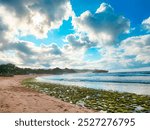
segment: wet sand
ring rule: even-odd
[[[27,78],[35,77],[38,75],[16,75],[18,76],[10,77],[0,77],[0,112],[2,113],[6,112],[7,113],[65,113],[80,113],[93,112],[93,111],[73,104],[67,103],[53,97],[43,94],[36,92],[27,88],[25,88],[21,85],[21,81]]]

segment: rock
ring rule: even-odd
[[[76,105],[78,105],[82,107],[86,106],[85,105],[85,102],[80,100],[77,102],[76,101]]]
[[[136,106],[135,111],[140,111],[144,109],[144,108],[140,106]]]
[[[99,113],[107,113],[107,111],[100,110]]]

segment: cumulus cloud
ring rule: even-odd
[[[89,68],[98,68],[98,69],[102,68],[111,69],[116,67],[117,66],[125,67],[129,64],[130,60],[121,59],[121,56],[119,56],[119,50],[113,47],[106,47],[102,44],[110,43],[111,42],[121,33],[125,33],[128,31],[129,27],[129,20],[128,20],[122,16],[115,15],[113,9],[110,5],[103,3],[97,10],[95,14],[92,14],[88,11],[85,12],[78,17],[74,17],[72,22],[74,26],[77,31],[75,34],[70,34],[66,36],[65,40],[68,44],[64,46],[63,51],[69,62],[70,60],[71,62],[69,65],[73,66]],[[84,56],[85,54],[87,49],[88,49],[93,47],[97,47],[98,51],[100,48],[100,53],[101,57],[99,60],[92,62],[84,61]]]
[[[10,63],[8,62],[14,63],[20,66],[25,66],[36,67],[34,66],[43,67],[50,67],[52,62],[59,58],[60,60],[62,54],[61,50],[57,45],[53,43],[49,45],[42,45],[38,47],[33,43],[25,41],[21,41],[19,40],[17,41],[0,47],[1,52],[0,55],[1,63]],[[14,57],[16,58],[11,58]]]
[[[0,16],[8,27],[10,32],[11,32],[11,35],[26,35],[30,34],[35,36],[38,38],[42,38],[47,36],[47,32],[52,29],[58,28],[62,25],[63,21],[63,20],[67,20],[72,14],[71,4],[70,4],[69,0],[37,0],[0,0]]]
[[[87,11],[83,13],[78,17],[74,17],[72,22],[75,29],[79,32],[83,32],[87,33],[90,39],[90,40],[94,41],[99,42],[102,44],[114,42],[118,35],[119,35],[123,33],[129,33],[130,21],[123,16],[117,15],[114,12],[113,8],[109,5],[105,3],[102,3],[95,13],[95,14],[90,13],[92,12]]]
[[[58,44],[53,43],[49,45],[48,46],[43,44],[41,46],[41,51],[45,52],[43,53],[48,53],[54,55],[61,55],[62,54],[61,49],[56,45]]]
[[[84,63],[84,67],[89,68],[98,68],[96,69],[104,68],[110,70],[120,70],[132,68],[148,67],[149,67],[150,61],[150,56],[149,58],[150,52],[150,34],[146,35],[130,37],[120,42],[120,46],[118,47],[110,46],[106,46],[102,48],[99,49],[99,54],[100,52],[101,57],[99,60],[91,62],[81,62]],[[148,68],[146,68],[147,71]]]
[[[103,69],[104,67],[110,70],[120,69],[137,68],[141,67],[145,67],[149,66],[150,62],[150,56],[149,58],[150,52],[150,35],[141,35],[143,36],[138,36],[130,37],[122,41],[121,42],[119,47],[107,46],[104,47],[100,49],[100,51],[101,59],[96,62],[98,63],[94,66],[101,66]]]
[[[74,16],[72,12],[71,6],[69,0],[14,0],[0,0],[0,64],[5,63],[13,63],[21,67],[31,67],[36,68],[45,67],[52,68],[57,67],[66,68],[64,67],[74,68],[107,69],[116,69],[127,68],[132,65],[134,66],[138,63],[145,65],[150,63],[149,53],[150,47],[150,35],[138,36],[134,37],[130,37],[120,42],[119,47],[109,46],[105,44],[110,44],[115,41],[120,34],[124,33],[128,33],[130,25],[130,21],[124,17],[116,14],[111,6],[105,3],[101,4],[94,14],[88,11],[84,12],[78,17]],[[59,47],[56,43],[52,43],[48,45],[41,44],[43,45],[38,46],[34,43],[21,40],[17,39],[18,36],[22,36],[31,34],[38,38],[42,38],[47,36],[47,32],[52,29],[59,28],[63,22],[63,20],[67,20],[72,14],[73,16],[72,23],[76,31],[74,34],[67,35],[64,41],[65,43],[63,47]],[[88,61],[84,60],[85,53],[88,49],[94,47],[99,51],[100,57],[97,61]],[[141,22],[148,31],[149,27],[149,18]]]
[[[0,16],[0,45],[1,47],[3,42],[4,44],[5,40],[5,32],[9,30],[8,29],[7,27],[3,22]]]
[[[147,35],[139,36],[131,37],[126,39],[121,42],[121,45],[119,49],[123,51],[122,54],[122,56],[134,56],[131,58],[138,62],[142,62],[144,64],[150,63],[150,36],[149,34]]]
[[[143,20],[142,24],[144,28],[144,29],[148,30],[149,33],[150,31],[150,17],[148,18],[144,20]]]
[[[78,49],[85,48],[85,49],[96,46],[96,42],[94,42],[90,41],[89,37],[85,34],[81,33],[76,33],[74,34],[70,34],[66,36],[65,41],[66,42],[70,44],[70,47],[71,45],[74,49]]]
[[[26,7],[24,6],[25,2],[30,1],[28,0],[25,1],[21,0],[0,0],[0,3],[3,5],[12,12],[15,12],[19,17],[23,17],[27,12],[28,11]]]
[[[29,35],[30,34],[35,36],[38,38],[43,38],[47,36],[48,31],[53,29],[58,28],[62,25],[63,21],[63,20],[67,20],[72,14],[72,10],[71,5],[69,0],[34,0],[0,0],[0,63],[8,63],[10,62],[23,67],[45,67],[56,66],[57,61],[59,65],[59,66],[63,67],[64,61],[68,58],[61,58],[62,54],[63,53],[61,48],[56,45],[58,44],[52,43],[48,45],[35,46],[37,45],[31,42],[23,41],[22,41],[17,38],[19,36]]]

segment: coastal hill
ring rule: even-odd
[[[84,70],[78,69],[69,69],[67,68],[63,69],[57,68],[59,67],[52,69],[37,69],[25,68],[21,68],[9,63],[10,64],[4,64],[0,65],[0,76],[11,76],[16,75],[31,74],[58,74],[73,73],[77,73],[86,72],[101,73],[105,73],[109,71],[106,70],[96,70],[82,69]]]

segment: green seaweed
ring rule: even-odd
[[[44,93],[50,96],[53,96],[67,102],[75,104],[80,106],[89,108],[94,110],[95,111],[99,112],[100,111],[106,111],[110,113],[142,113],[140,112],[146,113],[150,113],[150,96],[146,95],[139,95],[131,93],[123,93],[111,91],[99,90],[82,87],[65,85],[56,84],[48,83],[44,83],[38,82],[34,79],[30,78],[31,79],[25,79],[22,83],[25,87],[36,90],[36,91]],[[137,108],[143,108],[139,110]]]

